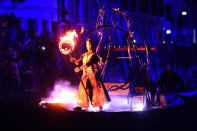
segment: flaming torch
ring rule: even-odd
[[[65,36],[61,37],[61,40],[59,44],[59,49],[62,54],[66,55],[70,54],[73,50],[75,45],[75,38],[78,37],[78,36],[75,30],[67,32]]]

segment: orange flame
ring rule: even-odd
[[[59,44],[59,48],[61,53],[65,55],[69,54],[73,51],[75,44],[75,38],[78,37],[78,36],[75,30],[71,31],[68,31],[65,36],[61,37],[61,40]]]

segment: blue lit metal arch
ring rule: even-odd
[[[121,31],[127,35],[128,36],[127,45],[128,51],[128,55],[131,56],[130,49],[129,41],[131,40],[135,53],[135,58],[136,56],[138,63],[139,61],[139,57],[137,53],[137,46],[134,41],[130,34],[131,33],[130,24],[129,22],[131,22],[135,28],[140,37],[144,44],[146,55],[146,60],[147,66],[146,70],[147,72],[146,74],[147,80],[146,93],[147,99],[152,105],[151,101],[150,90],[150,84],[149,67],[150,62],[148,53],[149,55],[148,49],[146,43],[139,30],[131,18],[126,15],[126,13],[120,11],[119,9],[103,6],[103,7],[99,13],[99,16],[97,19],[97,21],[96,28],[93,29],[86,33],[83,37],[80,42],[80,45],[82,45],[84,40],[89,34],[97,30],[100,30],[103,34],[102,30],[103,31],[102,29],[111,28],[113,28]],[[114,25],[113,20],[112,21],[112,25],[109,24],[109,20],[108,20],[106,15],[105,13],[105,9],[109,9],[117,12],[124,16],[125,20],[127,23],[127,27],[129,31],[128,32],[121,28]],[[107,63],[108,63],[108,58],[109,60],[112,45],[111,38],[111,33],[109,29],[109,46],[107,55],[104,67],[101,74],[104,78],[104,75]],[[102,40],[102,36],[100,39],[99,37],[99,44],[98,42],[97,49],[101,48],[100,47],[100,44]],[[103,25],[104,23],[104,18],[102,17],[105,17],[107,22],[106,21],[107,25]],[[98,22],[98,19],[100,16],[101,20],[100,22]],[[129,81],[124,84],[125,86]],[[119,88],[124,88],[122,87],[116,87]],[[129,23],[129,27],[128,25]]]

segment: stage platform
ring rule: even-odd
[[[42,128],[51,129],[56,128],[60,129],[62,128],[66,130],[81,130],[85,129],[98,130],[106,130],[119,129],[124,130],[122,129],[133,130],[158,130],[156,131],[164,130],[168,131],[173,130],[185,130],[189,131],[197,129],[196,120],[197,122],[197,114],[196,112],[197,108],[193,105],[197,103],[192,103],[184,105],[174,107],[166,108],[159,108],[151,110],[147,110],[139,112],[131,112],[127,111],[119,112],[97,112],[69,111],[61,109],[53,108],[44,108],[25,106],[20,104],[8,103],[4,103],[0,102],[0,119],[1,125],[0,123],[0,128],[22,128],[27,130],[36,129],[44,129]]]
[[[133,111],[129,108],[118,108],[114,101],[114,109],[104,109],[103,112],[95,112],[75,111],[71,111],[64,108],[60,108],[52,105],[44,108],[36,104],[36,97],[32,94],[25,94],[27,95],[20,98],[24,102],[19,102],[15,97],[15,102],[10,100],[11,101],[0,101],[0,128],[7,128],[12,130],[12,128],[17,129],[33,130],[38,129],[42,129],[46,130],[51,129],[78,130],[126,130],[144,130],[142,131],[150,130],[154,130],[161,131],[159,130],[171,131],[171,130],[175,131],[179,130],[190,131],[197,131],[197,125],[196,123],[197,119],[197,106],[196,96],[192,96],[196,98],[188,98],[185,103],[180,105],[167,107],[154,107],[140,111]],[[113,97],[112,100],[116,100]],[[193,101],[190,100],[193,99]]]

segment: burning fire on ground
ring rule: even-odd
[[[50,93],[49,97],[45,98],[42,98],[42,99],[39,104],[39,105],[43,107],[48,107],[45,105],[52,105],[58,108],[64,108],[62,109],[73,111],[73,108],[77,107],[77,88],[71,86],[70,82],[68,81],[57,81],[54,86],[53,90]],[[99,111],[99,108],[97,107],[93,107],[90,103],[89,107],[89,111],[91,112],[95,112]]]
[[[42,106],[47,103],[51,103],[61,105],[61,107],[62,107],[68,110],[73,110],[73,108],[77,106],[77,97],[76,88],[73,88],[70,83],[71,82],[65,81],[57,81],[54,86],[54,88],[50,93],[49,97],[45,98],[42,98],[41,102],[39,104]]]

